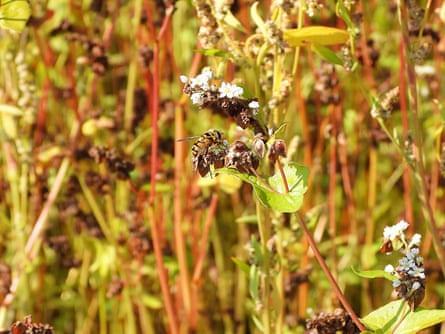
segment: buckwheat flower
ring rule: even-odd
[[[258,101],[254,101],[256,100],[252,101],[248,104],[249,108],[253,109],[257,109],[259,108],[259,104]]]
[[[403,236],[403,231],[407,229],[409,225],[406,221],[402,220],[400,222],[395,225],[386,227],[385,226],[383,236],[384,234],[384,239],[393,241],[394,240]]]
[[[192,78],[190,79],[191,85],[192,88],[199,87],[205,90],[209,89],[209,76],[206,74],[200,74],[194,78]]]
[[[403,257],[403,258],[399,260],[399,264],[398,269],[401,271],[407,271],[411,268],[414,263],[414,262],[409,260],[407,257]]]
[[[197,93],[193,93],[190,98],[193,104],[197,104],[201,105],[203,102],[203,96],[201,92],[195,92]]]
[[[420,278],[421,279],[425,279],[425,277],[426,277],[424,272],[424,268],[416,266],[408,271],[408,274],[412,277]]]
[[[413,235],[410,242],[408,247],[411,248],[414,246],[419,246],[420,244],[421,239],[421,235],[416,233],[416,234]]]
[[[185,84],[188,82],[188,77],[184,75],[180,75],[180,81]]]
[[[397,279],[396,278],[393,282],[392,280],[392,284],[393,288],[397,288],[398,287],[402,284],[401,280]]]
[[[420,288],[421,286],[420,282],[417,281],[413,283],[411,288],[412,290],[413,291],[414,291]]]
[[[384,271],[391,274],[394,273],[395,269],[393,265],[389,264],[385,266]]]
[[[232,98],[241,96],[243,93],[243,88],[240,87],[236,85],[224,82],[223,82],[220,88],[219,87],[220,98],[226,97],[228,98]]]

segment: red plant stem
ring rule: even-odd
[[[150,177],[151,185],[149,200],[149,204],[153,204],[156,193],[156,182],[158,163],[159,128],[158,127],[159,96],[160,84],[159,52],[160,52],[159,44],[163,36],[167,29],[174,8],[169,7],[163,20],[161,28],[155,39],[153,51],[153,74],[151,102],[151,115],[152,139],[151,162],[151,173]],[[154,22],[150,19],[150,27],[154,30]]]
[[[282,179],[284,185],[285,191],[286,194],[290,192],[289,187],[286,176],[284,172],[283,167],[279,158],[278,157],[277,162],[278,168],[280,172]]]
[[[206,254],[207,243],[208,237],[210,230],[211,224],[215,216],[218,200],[218,195],[213,193],[211,200],[208,213],[206,220],[204,224],[204,229],[201,240],[200,245],[198,256],[198,260],[196,262],[192,280],[195,284],[199,283]]]
[[[168,275],[168,273],[164,265],[163,258],[162,249],[159,238],[158,225],[152,207],[148,207],[148,212],[150,225],[153,244],[153,247],[155,254],[156,267],[158,271],[159,281],[163,298],[165,310],[166,310],[168,322],[170,333],[175,334],[179,333],[177,317],[173,307],[173,303],[170,294]]]
[[[314,255],[328,279],[336,294],[345,309],[350,315],[352,320],[358,328],[362,331],[367,330],[361,322],[344,295],[330,271],[317,247],[316,242],[315,242],[300,213],[297,211],[297,217],[309,244],[314,254]]]

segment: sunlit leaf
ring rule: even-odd
[[[361,321],[368,329],[375,330],[381,329],[383,333],[388,333],[392,327],[396,322],[399,316],[401,315],[403,306],[408,304],[403,300],[396,300],[385,305],[377,309],[370,313],[366,316],[360,319]]]
[[[31,8],[27,0],[11,0],[9,1],[2,1],[0,8],[0,26],[14,31],[21,32],[25,28],[27,21],[31,15]]]
[[[232,260],[238,268],[242,271],[247,275],[249,275],[250,270],[250,266],[244,262],[234,257],[232,257]]]
[[[240,22],[232,13],[233,12],[228,11],[224,17],[224,22],[231,27],[235,29],[245,33],[247,32],[246,30]]]
[[[307,189],[307,183],[309,172],[308,168],[294,164],[290,164],[283,168],[289,188],[289,193],[285,193],[285,188],[282,177],[279,171],[278,171],[271,177],[266,180],[274,191],[270,189],[254,175],[249,175],[238,172],[234,169],[224,168],[217,170],[218,173],[223,173],[236,176],[242,180],[249,183],[253,186],[259,200],[263,205],[279,212],[294,212],[298,211],[302,204],[304,195]]]
[[[398,301],[391,302],[376,310],[361,319],[364,325],[370,329],[384,333],[409,334],[415,334],[422,330],[442,322],[445,321],[445,310],[441,310],[437,309],[429,310],[419,307],[414,311],[410,311],[405,315],[402,309],[410,310],[405,300],[396,300]],[[398,319],[403,315],[403,320]]]
[[[335,52],[328,48],[321,45],[316,44],[312,44],[311,46],[311,50],[318,54],[319,56],[328,62],[338,65],[343,65],[343,61],[342,60]]]
[[[206,56],[211,56],[220,57],[226,59],[227,59],[231,58],[231,54],[228,52],[218,49],[199,49],[195,51],[198,53],[200,53]]]
[[[406,317],[397,329],[395,333],[400,334],[414,334],[419,332],[424,329],[428,328],[444,321],[445,321],[445,310],[435,309],[429,310],[419,307],[413,312],[409,312]]]
[[[343,44],[347,42],[349,38],[349,33],[344,30],[336,28],[323,26],[311,26],[298,29],[291,29],[285,30],[283,36],[290,46],[303,46],[309,44],[328,45]]]
[[[384,278],[389,280],[392,281],[396,279],[396,277],[387,272],[383,270],[366,270],[362,271],[352,267],[352,271],[357,275],[364,278]]]
[[[142,297],[142,303],[146,306],[151,309],[158,310],[162,308],[163,307],[163,303],[161,299],[153,295],[143,294]]]
[[[255,23],[261,32],[264,36],[267,36],[267,30],[264,21],[261,17],[258,11],[258,8],[259,2],[255,2],[251,7],[250,10],[250,14],[252,19]]]
[[[343,19],[349,28],[352,29],[354,28],[354,25],[349,15],[349,11],[348,10],[345,6],[343,2],[344,1],[337,1],[336,10],[336,14]]]

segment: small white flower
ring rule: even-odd
[[[395,267],[394,269],[393,265],[389,264],[385,266],[384,271],[391,274],[395,271]]]
[[[400,222],[395,225],[385,227],[384,230],[383,235],[385,240],[389,240],[393,241],[398,238],[398,239],[402,239],[403,237],[403,231],[407,229],[409,225],[408,223],[403,220],[400,221]]]
[[[416,233],[416,234],[413,235],[410,242],[408,247],[411,248],[413,247],[411,246],[420,246],[421,239],[421,235]]]
[[[193,104],[202,104],[203,102],[203,97],[201,93],[202,92],[195,92],[197,93],[193,93],[190,98]]]
[[[421,286],[421,284],[417,281],[415,281],[412,285],[412,291],[414,291],[420,288]]]
[[[254,101],[256,100],[252,101],[248,104],[249,108],[253,109],[257,109],[259,108],[259,104],[258,101]]]
[[[397,288],[398,287],[401,285],[401,281],[399,279],[395,279],[392,283],[393,288]]]
[[[180,81],[185,84],[188,82],[188,77],[184,75],[180,75]]]
[[[240,87],[236,85],[224,82],[223,82],[220,88],[219,89],[220,97],[223,98],[223,97],[232,98],[241,96],[243,93],[243,88]]]
[[[408,274],[413,277],[417,277],[421,279],[425,279],[424,268],[418,267],[414,267],[414,268],[408,271]]]
[[[436,74],[436,68],[430,65],[416,65],[415,67],[415,71],[417,75],[427,75],[431,76]]]
[[[192,78],[190,79],[192,88],[199,87],[203,89],[204,90],[208,90],[209,86],[209,79],[207,75],[206,75],[201,74],[194,78]]]
[[[403,257],[403,258],[399,260],[399,264],[398,268],[403,271],[408,271],[412,266],[414,264],[412,260],[408,259],[407,257]]]

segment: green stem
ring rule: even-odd
[[[263,329],[265,334],[270,334],[272,330],[272,324],[270,302],[271,291],[270,260],[270,254],[267,245],[267,243],[270,238],[271,229],[270,222],[270,217],[266,217],[263,221],[261,214],[261,205],[257,200],[256,206],[258,225],[260,236],[260,240],[263,256],[262,269],[261,267],[263,278],[263,303],[264,309],[262,315]],[[268,212],[266,210],[266,215]]]

